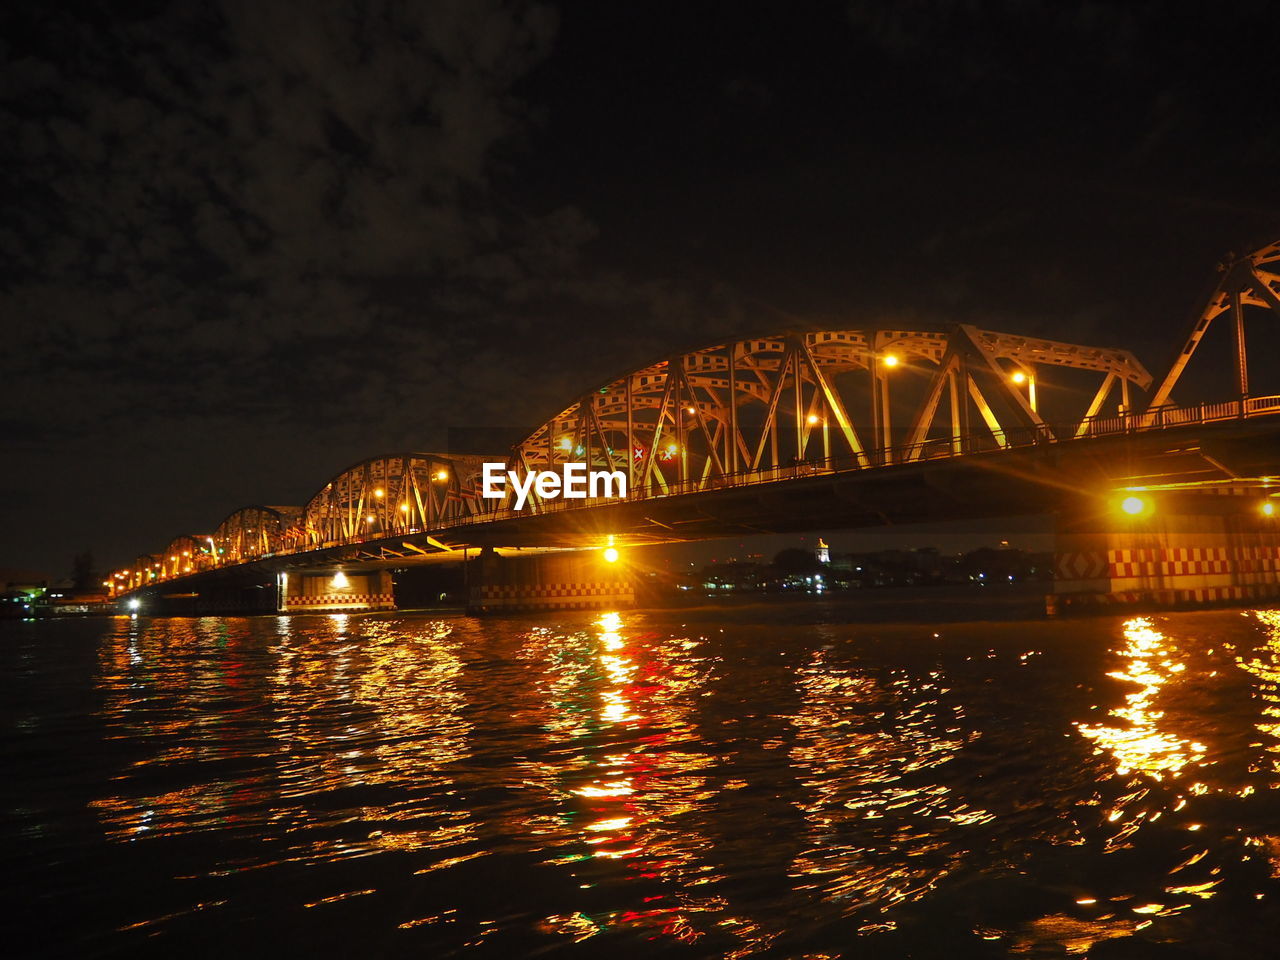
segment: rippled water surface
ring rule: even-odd
[[[985,957],[1274,956],[1280,922],[1280,611],[1227,611],[1052,622],[937,625],[844,624],[835,610],[796,606],[668,613],[574,614],[514,621],[402,615],[227,619],[102,620],[0,625],[3,837],[8,944],[38,956],[388,956]]]

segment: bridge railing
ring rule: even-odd
[[[1091,417],[1079,424],[1024,427],[955,437],[932,438],[920,442],[867,450],[858,455],[796,460],[789,464],[743,470],[711,477],[669,481],[657,489],[629,488],[627,502],[641,501],[746,486],[1013,449],[1160,430],[1254,417],[1280,414],[1280,396],[1264,396],[1184,407],[1169,405],[1131,414]],[[589,499],[575,500],[558,499],[532,504],[525,510],[501,509],[460,518],[433,529],[409,527],[373,539],[355,536],[316,543],[300,542],[252,560],[369,543],[408,536],[437,533],[508,519],[586,509],[618,502],[614,500]]]

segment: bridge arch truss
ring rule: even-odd
[[[561,470],[566,463],[584,462],[590,469],[624,473],[632,496],[646,497],[825,470],[864,468],[1006,447],[1019,442],[1086,437],[1110,401],[1122,417],[1131,409],[1130,387],[1148,388],[1152,377],[1127,350],[1084,346],[957,325],[939,330],[855,329],[785,333],[720,343],[655,362],[584,394],[517,444],[511,460],[518,471]],[[1086,392],[1072,391],[1075,407],[1065,421],[1047,422],[1036,399],[1046,371],[1055,367],[1090,372],[1098,382]],[[896,382],[908,376],[914,381],[908,397],[898,397]]]
[[[479,495],[482,458],[428,453],[407,453],[374,457],[346,469],[323,486],[304,506],[300,520],[299,537],[303,547],[314,548],[360,540],[372,540],[437,529],[478,517],[483,511]]]

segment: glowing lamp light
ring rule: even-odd
[[[809,414],[807,418],[807,422],[811,425],[817,425],[820,421],[820,417],[816,414]]]
[[[408,513],[410,508],[409,503],[402,503],[399,509],[404,513]]]
[[[881,361],[883,365],[890,368],[895,367],[900,363],[899,358],[893,354],[888,354],[881,358]]]
[[[618,560],[620,555],[618,549],[612,546],[605,549],[602,555],[606,563],[616,563]]]
[[[1020,371],[1016,371],[1011,375],[1011,380],[1016,384],[1021,384],[1025,382],[1027,378],[1024,372]]]
[[[686,407],[686,412],[690,414],[696,414],[696,408],[692,406],[688,406],[690,407]]]
[[[334,576],[331,581],[332,587],[336,589],[346,589],[349,585],[349,581],[344,572],[340,570],[334,574]]]
[[[568,452],[573,449],[572,437],[565,435],[558,440],[559,449],[563,451]]]
[[[131,598],[127,604],[128,608],[135,611],[139,608],[140,602],[138,598]]]
[[[1273,517],[1276,513],[1276,506],[1274,502],[1267,501],[1261,505],[1261,511],[1264,516],[1269,517]]]
[[[441,469],[435,473],[434,478],[438,481],[447,481],[449,478],[449,472],[445,469]]]
[[[1143,498],[1135,496],[1129,496],[1124,499],[1120,505],[1122,511],[1127,514],[1132,516],[1136,516],[1145,512],[1148,508],[1148,503]]]
[[[385,497],[385,492],[382,488],[374,489],[374,496],[379,499]]]
[[[371,514],[366,516],[366,522],[371,523],[375,522],[376,516]]]

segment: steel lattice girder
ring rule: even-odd
[[[1098,412],[1114,383],[1146,389],[1152,378],[1130,351],[1078,345],[957,325],[945,330],[858,329],[788,333],[723,342],[653,363],[584,394],[517,445],[512,461],[516,470],[553,470],[567,462],[587,462],[592,469],[623,470],[632,488],[662,493],[675,484],[714,485],[717,479],[809,460],[839,458],[856,467],[885,461],[893,442],[885,370],[890,361],[936,371],[938,382],[912,420],[911,434],[917,446],[929,435],[942,393],[941,381],[958,362],[998,375],[984,387],[968,371],[956,407],[967,395],[996,439],[1006,435],[987,393],[994,391],[1011,412],[1016,426],[1047,429],[1020,391],[1009,389],[999,374],[1042,367],[1067,367],[1104,374],[1103,384],[1088,409],[1079,411],[1071,431]],[[848,385],[848,373],[866,373],[861,387]]]
[[[322,487],[303,507],[296,536],[308,547],[360,539],[372,539],[445,526],[479,514],[478,491],[483,458],[430,453],[405,453],[370,458],[345,469]]]
[[[1243,257],[1230,257],[1218,267],[1222,277],[1203,310],[1194,321],[1181,349],[1151,399],[1148,410],[1155,411],[1170,404],[1172,392],[1211,324],[1216,318],[1230,311],[1234,318],[1235,359],[1239,397],[1243,399],[1249,395],[1247,355],[1244,321],[1244,308],[1262,308],[1280,316],[1280,275],[1267,268],[1280,262],[1280,241],[1262,247]]]

